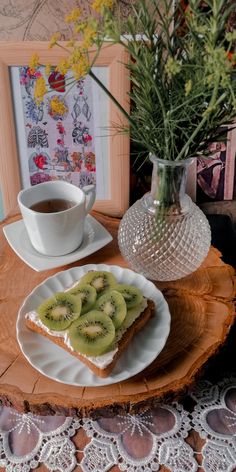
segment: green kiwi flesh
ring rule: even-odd
[[[82,315],[91,310],[95,302],[97,297],[97,293],[95,288],[88,284],[83,284],[79,283],[67,292],[81,299],[82,305],[81,313]]]
[[[89,356],[98,356],[108,351],[109,346],[111,346],[115,337],[115,327],[109,316],[102,312],[97,310],[93,310],[83,315],[71,325],[68,331],[70,342],[74,350]]]
[[[127,310],[137,305],[142,301],[143,297],[142,293],[141,292],[137,287],[125,284],[118,284],[112,289],[121,293],[124,298],[125,301],[127,306]]]
[[[134,322],[140,314],[140,310],[142,311],[145,309],[142,302],[139,303],[139,304],[129,309],[127,309],[127,313],[123,323],[121,327],[122,331],[130,328]]]
[[[113,342],[113,345],[108,348],[110,349],[107,349],[107,352],[111,350],[117,346],[117,344],[122,337],[126,330],[128,330],[136,320],[139,317],[146,306],[147,305],[143,304],[143,299],[142,302],[137,305],[134,307],[127,310],[126,316],[121,326],[116,330],[115,339]]]
[[[102,311],[110,317],[116,329],[118,329],[122,324],[125,318],[127,311],[126,303],[122,294],[114,290],[112,290],[108,293],[103,294],[97,301],[95,305],[95,308]]]
[[[105,291],[111,288],[117,284],[117,282],[113,274],[107,271],[90,271],[87,273],[81,278],[80,283],[83,284],[88,284],[95,288],[98,296],[102,295]]]
[[[69,327],[73,321],[79,317],[81,313],[81,299],[77,298],[70,294],[62,292],[57,292],[53,297],[46,300],[37,308],[37,312],[42,323],[47,327],[52,330],[59,331],[63,330]]]

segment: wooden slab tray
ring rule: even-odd
[[[2,232],[0,236],[0,385],[0,399],[3,405],[12,406],[20,411],[43,415],[54,414],[63,414],[71,416],[90,416],[94,418],[128,412],[133,414],[141,411],[148,406],[154,405],[161,400],[175,398],[189,386],[210,357],[217,352],[225,341],[229,330],[235,318],[235,276],[233,268],[223,263],[217,250],[212,248],[202,266],[193,274],[179,281],[168,283],[159,283],[158,287],[162,290],[169,304],[172,319],[170,336],[163,351],[147,369],[135,377],[121,383],[103,387],[89,388],[69,386],[52,380],[42,375],[29,364],[20,351],[16,338],[15,328],[18,309],[29,292],[42,281],[60,270],[74,266],[92,263],[101,263],[114,264],[127,267],[119,252],[117,244],[117,232],[119,220],[105,217],[96,213],[92,214],[112,233],[114,240],[104,248],[91,256],[63,268],[38,273],[31,269],[18,258],[6,242]],[[12,222],[20,216],[8,218],[2,225]]]

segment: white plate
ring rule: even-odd
[[[164,347],[170,330],[170,315],[168,305],[160,291],[149,281],[145,277],[130,270],[119,267],[102,264],[90,264],[80,267],[76,267],[60,272],[46,280],[34,289],[26,299],[19,312],[16,326],[17,332],[17,338],[22,351],[29,362],[40,372],[48,377],[60,382],[76,386],[97,386],[113,384],[129,378],[140,372],[154,360]],[[129,284],[137,286],[147,298],[153,299],[156,306],[155,315],[139,333],[135,335],[128,348],[119,359],[111,375],[106,378],[100,378],[95,375],[80,361],[46,338],[28,329],[24,321],[26,313],[37,308],[42,301],[51,296],[56,292],[65,290],[81,278],[88,270],[103,270],[112,272],[119,283]]]
[[[3,227],[4,234],[9,244],[19,257],[28,265],[33,269],[38,272],[55,268],[77,261],[95,252],[105,246],[113,239],[109,232],[94,218],[90,214],[86,218],[85,223],[84,236],[83,241],[80,247],[71,253],[63,256],[45,256],[37,252],[33,247],[30,242],[24,223],[22,219]]]

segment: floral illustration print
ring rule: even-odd
[[[44,113],[43,112],[43,107],[41,103],[38,107],[34,101],[30,96],[26,103],[26,115],[29,120],[31,120],[37,124],[39,122],[43,120]]]
[[[73,142],[79,144],[87,145],[88,143],[92,141],[92,137],[89,133],[89,128],[80,122],[79,122],[72,132]]]
[[[28,152],[27,157],[31,186],[49,180],[66,180],[81,187],[90,183],[96,183],[96,165],[93,108],[91,79],[85,76],[78,82],[73,90],[69,91],[66,82],[66,70],[62,63],[59,71],[49,65],[45,67],[39,66],[36,54],[28,67],[19,67],[19,77],[26,132],[26,144]],[[37,98],[46,87],[51,92],[46,94],[43,100]],[[35,94],[36,80],[38,89]]]
[[[33,161],[34,159],[35,165],[36,165],[38,169],[44,169],[47,163],[47,158],[46,156],[42,154],[37,154],[39,155],[34,156]]]
[[[53,71],[49,76],[48,81],[52,89],[56,90],[57,92],[61,92],[61,93],[65,92],[65,76],[59,73],[60,72]]]
[[[55,120],[62,120],[65,118],[68,113],[68,107],[64,98],[56,95],[48,99],[48,114]]]
[[[47,134],[45,130],[38,126],[35,126],[29,131],[27,143],[29,148],[33,148],[37,146],[44,147],[48,147],[48,141]]]

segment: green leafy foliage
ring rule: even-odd
[[[182,8],[179,3],[173,11],[173,0],[138,0],[132,7],[132,13],[125,22],[115,18],[110,10],[105,12],[104,21],[110,41],[123,45],[130,55],[130,62],[126,65],[131,75],[131,112],[129,118],[129,128],[118,129],[122,132],[129,132],[140,161],[144,160],[147,153],[151,153],[162,159],[179,160],[200,155],[209,155],[209,144],[222,138],[222,125],[233,123],[236,113],[236,72],[235,65],[236,59],[235,48],[236,32],[226,30],[232,8],[225,0],[190,0],[187,8]]]

